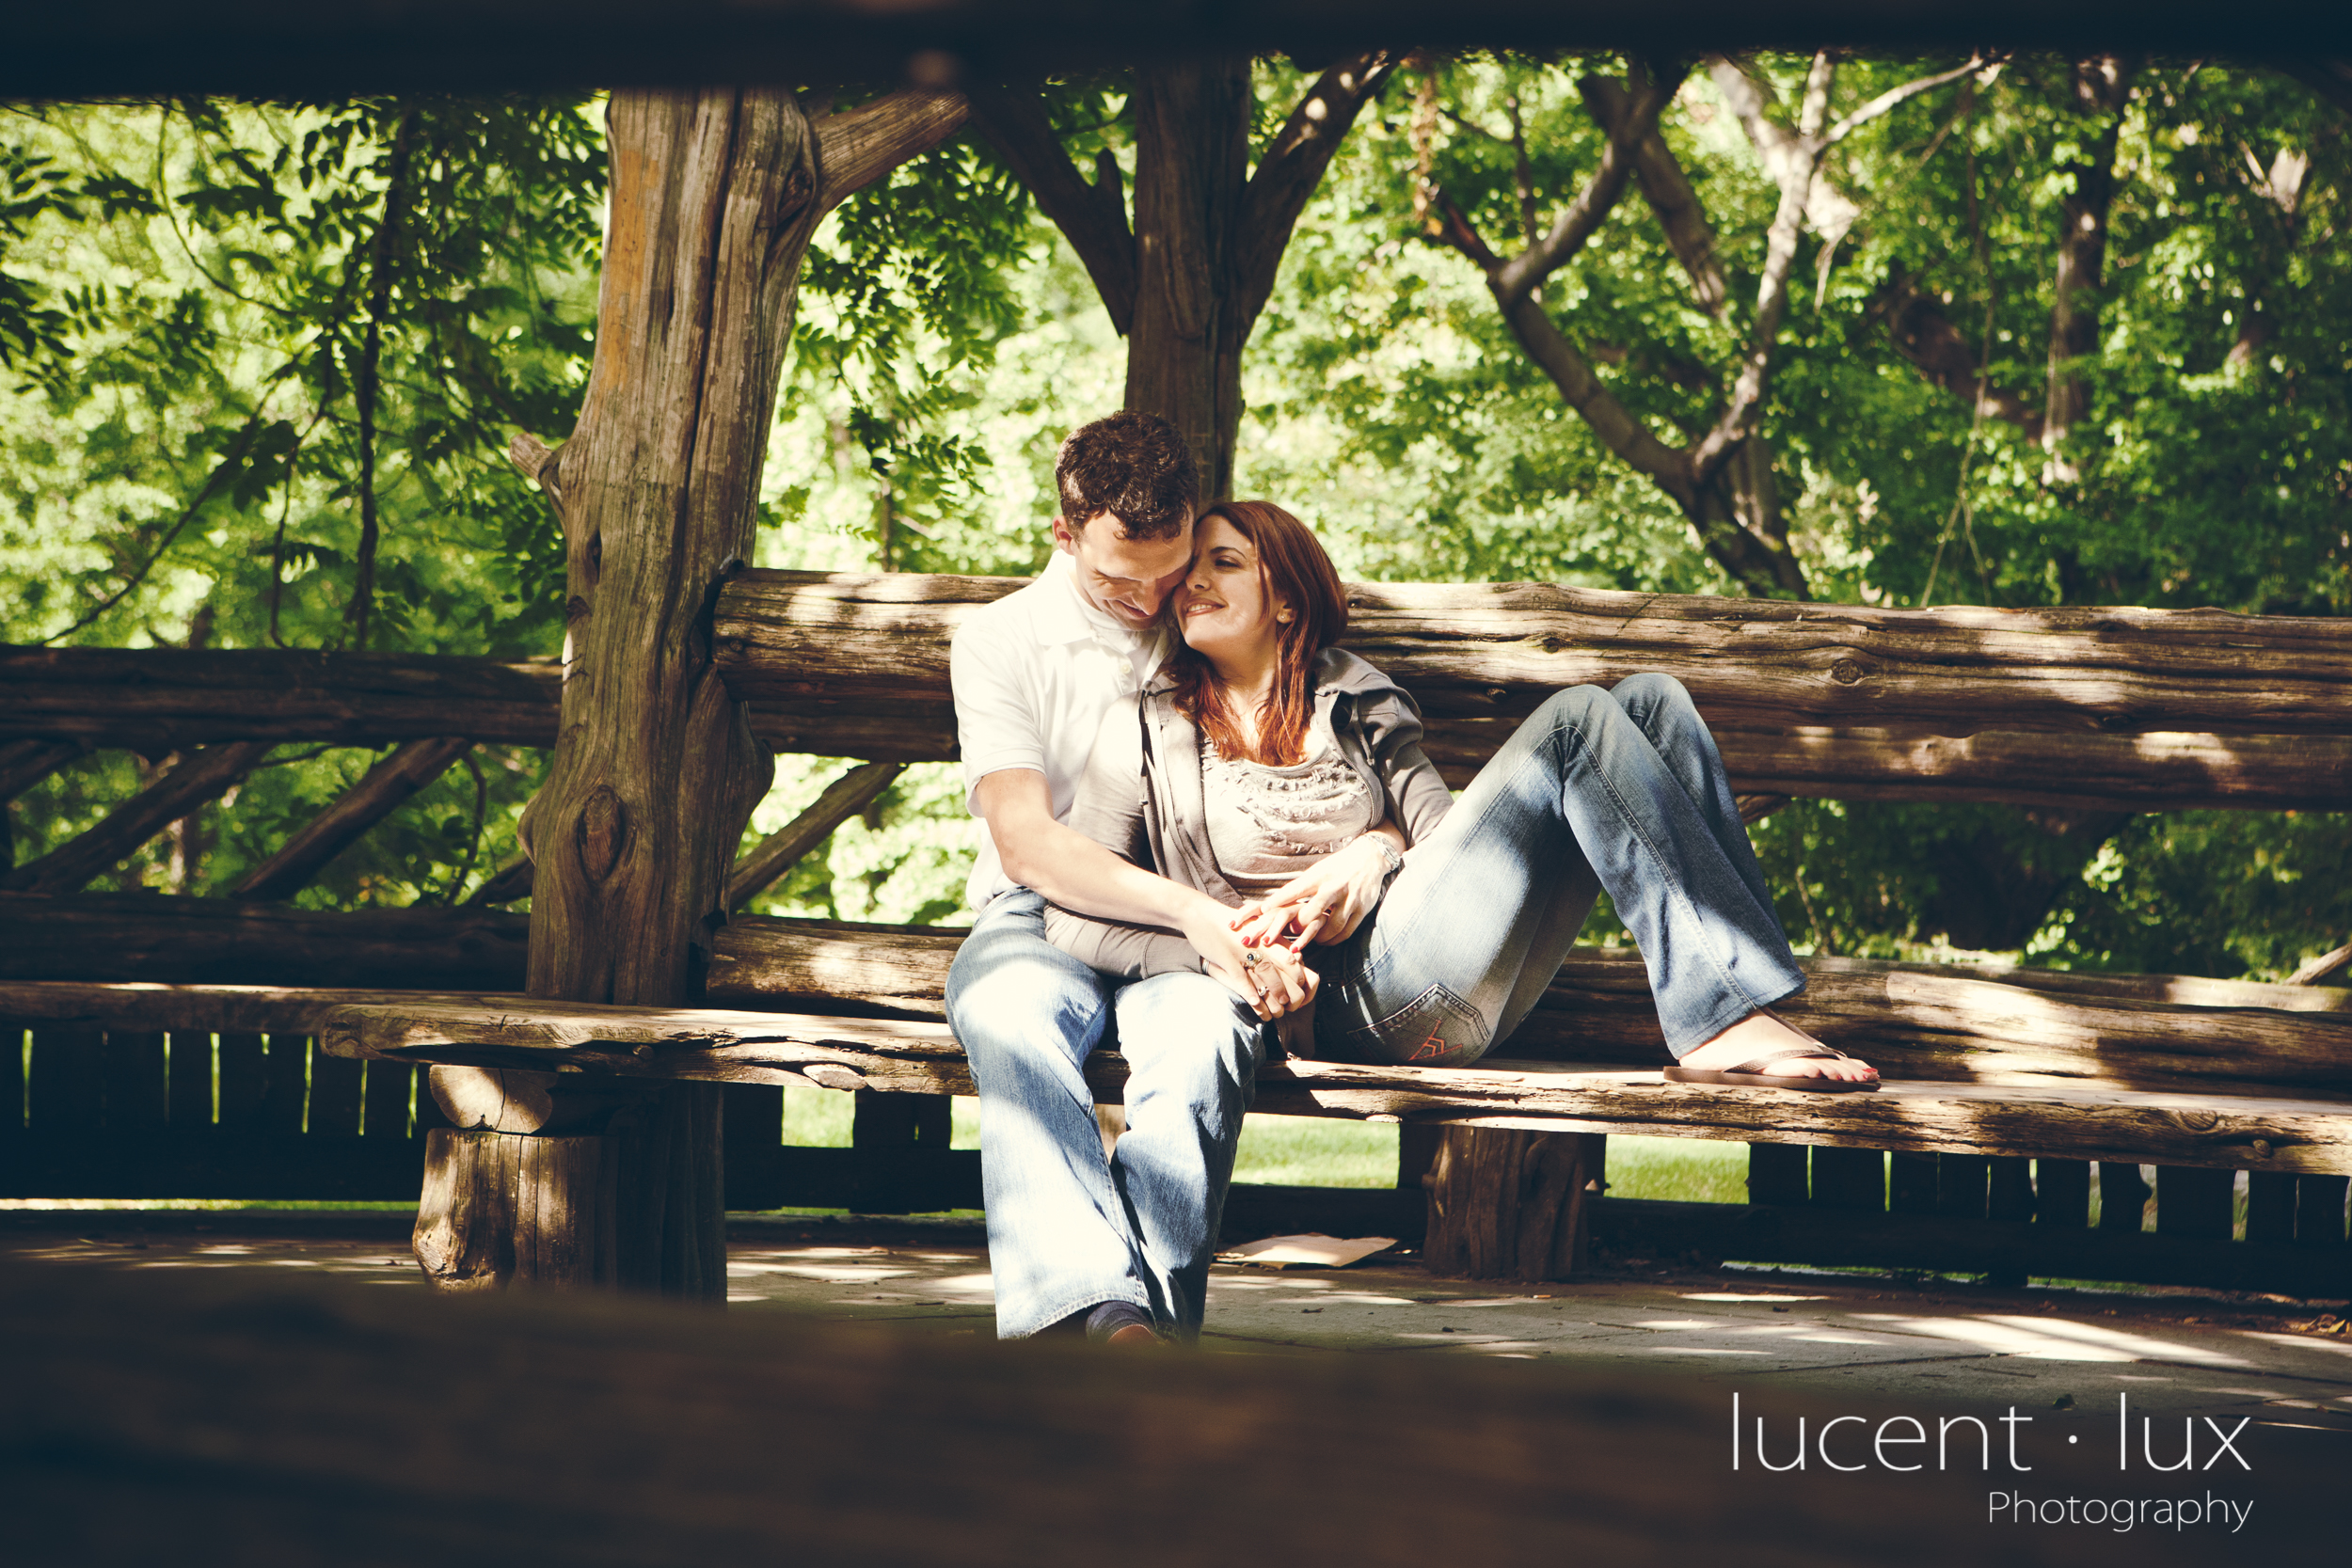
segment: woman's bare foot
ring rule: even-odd
[[[1768,1011],[1757,1011],[1678,1059],[1681,1068],[1722,1071],[1732,1069],[1772,1052],[1820,1044],[1815,1039]],[[1763,1076],[1815,1077],[1861,1082],[1878,1079],[1878,1070],[1862,1061],[1843,1057],[1789,1058],[1770,1063],[1760,1070]]]

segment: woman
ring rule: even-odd
[[[1132,976],[1206,967],[1286,1022],[1285,1044],[1303,1051],[1309,1015],[1315,1053],[1341,1059],[1462,1067],[1510,1034],[1555,974],[1602,886],[1638,942],[1679,1081],[1846,1092],[1877,1088],[1876,1070],[1794,1030],[1768,1009],[1802,987],[1709,736],[1677,682],[1660,674],[1566,689],[1547,700],[1454,800],[1420,748],[1420,715],[1408,696],[1364,661],[1332,646],[1347,617],[1338,577],[1311,532],[1268,502],[1224,502],[1198,523],[1193,568],[1170,603],[1182,644],[1142,693],[1107,715],[1069,819],[1072,827],[1223,907],[1245,943],[1240,971],[1208,962],[1180,935],[1048,910],[1048,937],[1095,968]]]

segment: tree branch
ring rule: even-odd
[[[389,151],[387,185],[382,214],[370,254],[368,312],[360,356],[353,376],[353,392],[358,424],[360,527],[352,596],[344,616],[353,626],[352,646],[360,651],[366,648],[374,599],[375,563],[380,535],[376,486],[375,415],[381,382],[380,367],[385,318],[389,313],[398,235],[407,200],[413,138],[421,120],[421,111],[411,108],[401,119]]]
[[[1081,174],[1056,135],[1037,93],[975,84],[967,88],[973,122],[990,139],[1047,216],[1066,237],[1091,278],[1118,333],[1124,338],[1133,324],[1137,287],[1136,245],[1114,160],[1098,159],[1097,179],[1090,184]]]
[[[1691,460],[1695,482],[1709,483],[1739,446],[1754,434],[1767,386],[1779,326],[1788,298],[1788,282],[1816,181],[1822,146],[1820,134],[1836,69],[1826,49],[1817,54],[1810,69],[1796,135],[1781,135],[1780,201],[1767,238],[1767,252],[1749,343],[1727,406],[1714,429],[1692,450]],[[1770,125],[1756,93],[1760,105],[1751,119],[1754,124]]]
[[[1655,131],[1658,116],[1679,84],[1680,75],[1651,77],[1645,71],[1645,85],[1632,90],[1629,116],[1609,137],[1598,166],[1544,239],[1523,251],[1488,280],[1506,314],[1554,271],[1577,254],[1613,207],[1633,166],[1635,144]]]
[[[1633,172],[1672,248],[1690,279],[1696,301],[1711,315],[1719,316],[1728,297],[1728,286],[1716,258],[1716,238],[1692,185],[1655,125],[1633,147]],[[1605,76],[1588,75],[1577,83],[1589,113],[1615,139],[1634,108],[1632,95],[1620,84]]]
[[[1810,171],[1818,168],[1818,150],[1807,150],[1804,132],[1790,132],[1770,115],[1770,87],[1744,73],[1738,66],[1721,56],[1713,56],[1709,65],[1710,77],[1776,183],[1785,192],[1801,165],[1809,171],[1804,215],[1820,234],[1832,240],[1843,236],[1859,215],[1860,208],[1831,183],[1811,179]]]
[[[1897,268],[1879,291],[1868,314],[1884,320],[1894,349],[1933,384],[1964,400],[1980,400],[1979,415],[2004,420],[2039,441],[2042,425],[2042,409],[2014,390],[1992,385],[1984,376],[1976,353],[1956,325],[1944,313],[1938,299],[1919,289],[1910,275]]]
[[[1912,98],[1981,70],[1992,62],[1980,54],[1972,55],[1967,62],[1951,70],[1908,82],[1886,91],[1841,119],[1821,137],[1822,147],[1835,146],[1856,129],[1883,116]]]
[[[1657,483],[1687,512],[1698,504],[1684,452],[1662,442],[1601,384],[1580,352],[1532,294],[1505,306],[1497,291],[1497,298],[1506,322],[1527,354],[1613,453]]]
[[[1263,310],[1296,221],[1363,104],[1378,94],[1397,66],[1400,56],[1389,51],[1371,51],[1345,58],[1327,70],[1300,99],[1261,157],[1244,193],[1241,223],[1235,245],[1233,277],[1239,322],[1247,328]]]
[[[972,114],[963,94],[924,87],[905,87],[851,110],[825,115],[812,122],[818,140],[818,212],[825,213],[906,162],[928,153],[957,135]]]

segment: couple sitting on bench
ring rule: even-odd
[[[951,673],[970,807],[988,829],[967,892],[978,915],[950,974],[946,1006],[981,1095],[984,1188],[1000,1335],[1061,1331],[1120,1343],[1197,1336],[1237,1139],[1270,1035],[1295,1055],[1460,1068],[1509,1035],[1555,974],[1602,887],[1640,945],[1679,1081],[1840,1092],[1876,1088],[1876,1071],[1793,1030],[1769,1008],[1803,987],[1709,735],[1678,683],[1658,674],[1560,691],[1540,706],[1456,800],[1424,756],[1414,702],[1375,669],[1333,645],[1347,619],[1339,578],[1312,532],[1271,503],[1221,501],[1202,512],[1184,440],[1162,420],[1129,412],[1081,428],[1059,450],[1054,559],[1037,582],[974,613],[955,636]],[[1107,1157],[1081,1066],[1113,1022],[1129,1068],[1126,1131]]]

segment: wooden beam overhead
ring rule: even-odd
[[[1873,5],[1846,0],[1660,0],[1636,8],[1581,0],[1273,0],[1244,8],[1198,0],[1148,6],[1071,5],[1064,0],[376,0],[368,6],[305,6],[283,0],[216,0],[199,8],[159,0],[93,0],[85,5],[19,8],[0,66],[0,97],[55,98],[163,92],[304,94],[408,89],[485,90],[564,85],[669,85],[710,82],[918,79],[930,86],[961,76],[1033,72],[1236,49],[1290,54],[1313,66],[1348,49],[1404,43],[1448,47],[1725,49],[1828,43],[1890,49],[2121,47],[2255,56],[2293,52],[2300,60],[2352,51],[2352,9],[2278,0],[2216,7],[2190,0],[1890,0]]]

